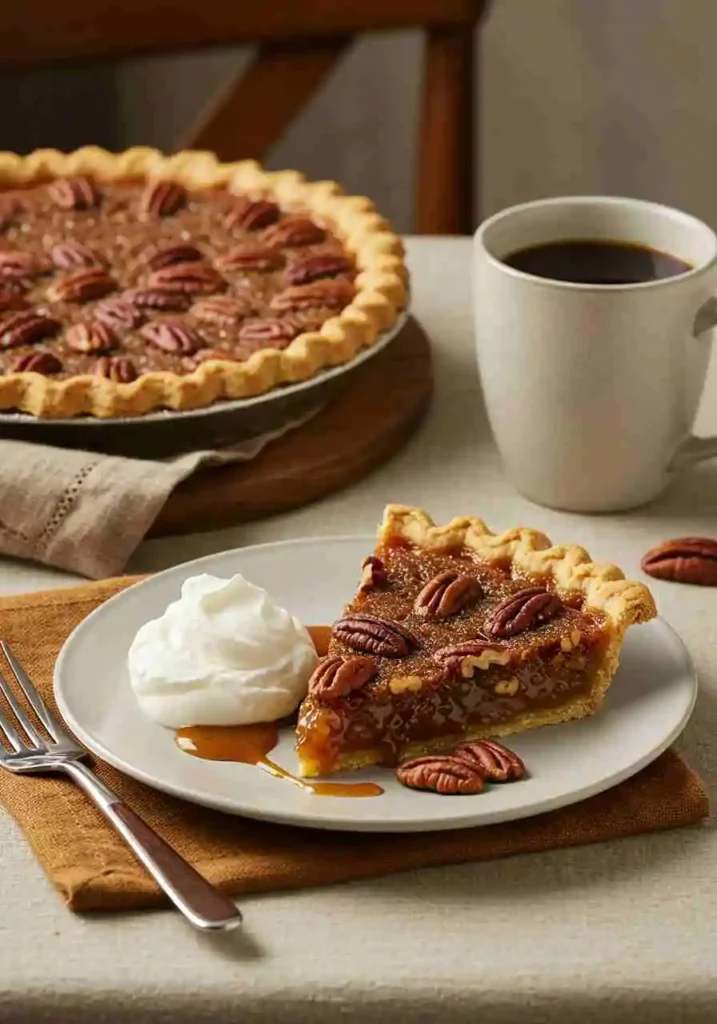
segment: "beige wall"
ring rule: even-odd
[[[717,224],[717,126],[714,110],[717,94],[717,4],[712,0],[497,0],[481,35],[482,83],[480,120],[483,139],[482,213],[539,195],[596,191],[637,195],[679,205]],[[417,32],[363,39],[271,155],[271,166],[296,166],[311,176],[337,178],[347,189],[368,192],[403,231],[410,228],[413,153],[421,42]],[[248,54],[225,53],[169,61],[135,62],[122,72],[122,112],[126,142],[143,141],[169,147],[178,144],[182,126],[201,106],[202,101]]]

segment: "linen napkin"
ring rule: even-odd
[[[102,779],[205,876],[222,889],[233,894],[313,886],[377,876],[415,868],[496,858],[508,855],[584,844],[698,822],[708,814],[708,799],[703,783],[674,750],[668,750],[643,771],[612,789],[579,804],[525,820],[477,828],[422,834],[379,835],[317,831],[268,824],[205,809],[154,791],[95,759],[93,766]],[[42,867],[73,911],[122,910],[159,905],[164,901],[155,884],[99,813],[73,783],[60,777],[15,776],[0,769],[0,803],[11,813],[25,833]],[[124,578],[69,589],[0,598],[0,634],[11,646],[52,708],[52,671],[59,649],[71,630],[99,604],[135,580]]]
[[[166,460],[121,457],[18,441],[0,440],[0,553],[52,565],[96,580],[120,574],[175,487],[201,467],[253,460],[271,441],[305,424],[319,409],[313,410],[273,431],[233,446],[213,451],[194,451]]]

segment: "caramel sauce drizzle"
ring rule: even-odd
[[[176,744],[185,752],[198,758],[219,761],[232,761],[256,766],[274,776],[287,781],[314,795],[350,798],[363,798],[380,796],[384,789],[373,783],[311,782],[296,776],[282,768],[267,756],[277,744],[279,735],[279,723],[270,722],[241,726],[197,726],[182,728],[176,731]],[[320,657],[326,654],[331,631],[330,626],[315,626],[308,629]]]

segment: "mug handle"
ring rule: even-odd
[[[699,437],[694,435],[690,435],[677,446],[668,465],[668,471],[677,471],[694,464],[717,456],[717,436]],[[712,297],[706,301],[696,314],[693,326],[693,336],[698,337],[717,326],[717,297]]]

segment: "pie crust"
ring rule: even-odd
[[[358,689],[327,697],[325,668],[323,686],[312,686],[299,712],[297,749],[302,773],[308,776],[390,762],[451,749],[466,739],[504,735],[586,716],[598,709],[617,669],[621,644],[627,627],[650,620],[657,613],[651,593],[643,584],[631,581],[614,565],[593,562],[583,547],[573,544],[554,546],[543,533],[523,527],[495,534],[478,518],[462,517],[437,527],[422,509],[391,504],[385,511],[375,554],[387,575],[367,594],[365,573],[358,593],[334,628],[327,659],[355,665]],[[474,574],[486,588],[474,605],[441,619],[418,618],[418,593],[434,576],[454,564],[458,572]],[[498,601],[524,592],[529,587],[556,597],[559,610],[552,621],[542,620],[522,632],[497,641],[485,635]],[[416,652],[383,656],[347,642],[347,622],[368,612],[368,618],[381,616],[418,637]],[[488,653],[469,662],[469,675],[431,677],[446,645],[468,643],[488,640]],[[364,683],[367,659],[372,658],[377,671],[372,682]],[[451,708],[451,724],[447,726],[446,706]],[[439,707],[434,728],[430,716]]]
[[[189,190],[221,189],[252,200],[269,199],[279,204],[283,213],[308,216],[337,239],[356,265],[355,294],[347,306],[325,319],[319,328],[302,332],[282,350],[268,347],[259,349],[242,362],[209,359],[187,373],[149,370],[128,383],[86,373],[60,380],[37,372],[12,372],[0,377],[0,409],[25,411],[39,417],[63,418],[84,415],[99,417],[133,417],[161,408],[180,410],[204,407],[223,399],[241,399],[263,394],[280,386],[309,379],[328,367],[351,362],[361,348],[372,345],[396,322],[407,301],[407,276],[401,242],[368,198],[344,195],[338,185],[329,181],[310,183],[295,171],[267,172],[255,162],[221,163],[209,152],[185,151],[166,157],[153,148],[137,147],[116,155],[96,147],[85,147],[66,154],[53,150],[38,150],[26,156],[0,152],[0,192],[76,176],[88,176],[100,183],[171,181]]]

